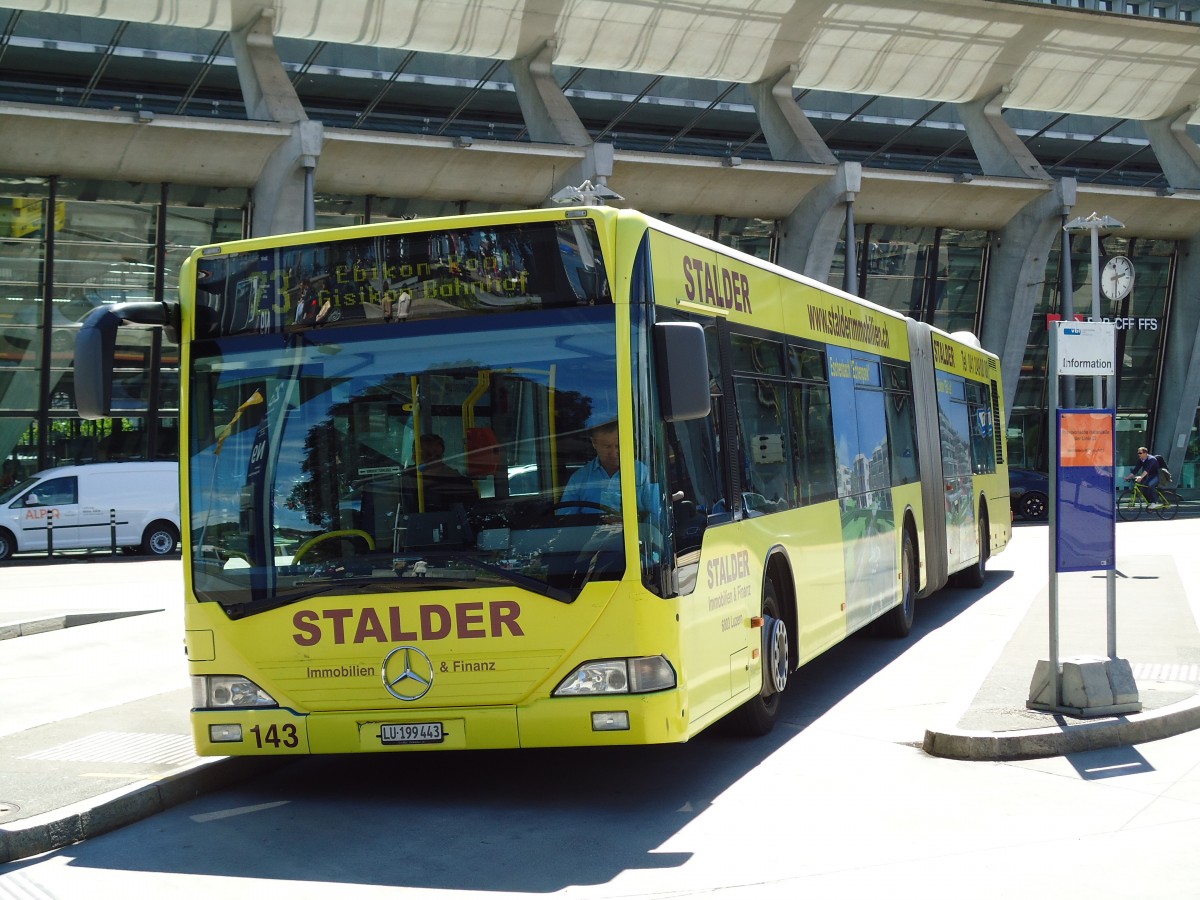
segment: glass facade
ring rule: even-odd
[[[1100,296],[1099,316],[1117,325],[1117,465],[1136,459],[1136,447],[1149,444],[1158,397],[1176,247],[1173,242],[1143,240],[1118,233],[1101,236],[1099,254],[1101,265],[1112,256],[1126,256],[1133,263],[1136,274],[1133,291],[1117,302]],[[1008,430],[1011,463],[1031,468],[1047,469],[1045,432],[1048,403],[1047,358],[1049,347],[1049,323],[1068,312],[1090,319],[1093,313],[1093,289],[1090,233],[1073,234],[1070,248],[1071,270],[1071,310],[1064,310],[1061,243],[1049,253],[1043,290],[1033,316]],[[1086,407],[1094,405],[1092,378],[1075,379],[1075,406]]]
[[[10,176],[0,181],[0,287],[0,448],[6,481],[53,465],[114,459],[165,459],[178,455],[179,351],[155,329],[119,331],[113,419],[91,422],[79,420],[74,408],[73,344],[81,319],[98,306],[123,301],[175,299],[181,263],[195,246],[247,236],[251,195],[245,190]],[[949,331],[980,331],[988,257],[988,232],[861,223],[855,228],[858,293],[877,303]],[[1115,234],[1102,238],[1101,258],[1126,255],[1136,267],[1135,289],[1122,301],[1101,300],[1100,315],[1118,324],[1118,455],[1126,461],[1153,431],[1174,275],[1175,244]],[[1062,251],[1058,245],[1048,254],[1044,286],[1032,320],[1008,429],[1009,462],[1015,466],[1046,469],[1046,439],[1048,322],[1063,314]],[[316,223],[324,227],[463,213],[495,208],[488,204],[371,196],[317,195]],[[680,227],[768,260],[778,256],[778,223],[769,220],[706,216],[662,216]],[[1091,316],[1092,279],[1089,234],[1074,235],[1071,248],[1072,303],[1075,314]],[[1194,429],[1178,484],[1191,489],[1200,463],[1200,423]],[[828,280],[836,287],[846,286],[845,246],[839,244]],[[1077,379],[1075,402],[1082,407],[1092,404],[1091,379]]]
[[[987,256],[988,232],[945,228],[928,228],[867,224],[856,225],[856,249],[858,294],[876,303],[949,332],[967,331],[977,334]],[[840,242],[831,268],[829,284],[846,289],[845,246]]]
[[[74,341],[82,319],[96,307],[119,302],[173,299],[177,294],[179,266],[194,245],[245,236],[249,192],[194,188],[172,190],[166,185],[51,178],[7,178],[0,181],[0,370],[0,445],[4,483],[55,465],[106,460],[175,458],[178,454],[179,352],[158,330],[123,329],[119,331],[114,376],[114,418],[95,422],[80,420],[74,408]]]

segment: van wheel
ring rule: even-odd
[[[762,604],[762,656],[763,682],[760,693],[733,712],[731,725],[736,732],[745,736],[754,737],[766,735],[773,729],[781,703],[781,695],[787,684],[790,666],[789,657],[789,641],[786,623],[781,614],[781,608],[773,582],[768,579],[764,584]]]
[[[16,545],[15,540],[9,532],[0,528],[0,561],[10,559],[16,550]]]
[[[145,530],[141,547],[144,554],[155,556],[165,556],[171,554],[175,549],[178,539],[178,534],[173,525],[164,521],[155,521]]]

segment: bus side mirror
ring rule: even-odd
[[[76,339],[75,352],[75,375],[74,379],[77,411],[82,418],[92,420],[106,418],[110,416],[116,333],[122,322],[121,318],[105,306],[94,310],[85,317]]]
[[[660,401],[664,422],[677,422],[703,418],[709,414],[711,408],[707,352],[703,328],[695,322],[659,322],[654,327],[654,336]]]
[[[178,340],[180,324],[180,310],[178,305],[154,301],[132,301],[94,309],[83,320],[75,343],[75,384],[76,406],[81,418],[95,420],[109,417],[112,403],[112,391],[116,336],[117,330],[124,323],[164,327],[170,340]]]

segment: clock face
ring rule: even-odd
[[[1129,259],[1120,256],[1109,259],[1102,270],[1100,286],[1103,293],[1109,300],[1120,300],[1127,296],[1132,289],[1134,280],[1134,268]]]

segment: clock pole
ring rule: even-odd
[[[1100,230],[1110,230],[1124,227],[1123,223],[1109,216],[1099,216],[1094,211],[1090,216],[1073,219],[1064,226],[1065,231],[1090,231],[1091,241],[1091,267],[1092,321],[1098,323],[1102,321],[1100,305],[1100,284],[1101,280],[1099,238]],[[1103,377],[1093,377],[1093,408],[1103,408]]]

